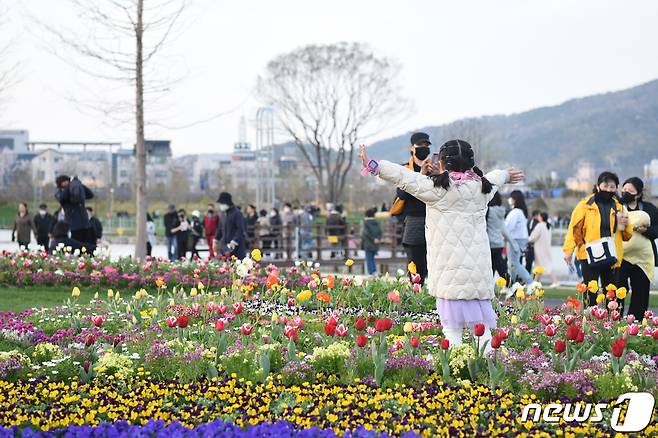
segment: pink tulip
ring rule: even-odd
[[[613,310],[611,313],[611,317],[613,321],[618,321],[620,318],[620,312],[616,310]]]
[[[375,335],[376,331],[374,327],[370,326],[366,328],[366,331],[367,335],[371,337]]]
[[[564,318],[564,320],[567,325],[571,325],[576,319],[576,317],[577,316],[569,314],[571,315],[566,315]]]
[[[208,312],[210,313],[215,309],[216,305],[214,302],[211,301],[206,303],[205,307],[207,311]]]
[[[421,284],[417,283],[414,283],[413,288],[412,288],[414,293],[419,293],[422,289],[422,288]]]
[[[644,317],[648,319],[652,319],[653,317],[653,312],[649,310],[645,311]]]
[[[639,331],[639,325],[634,323],[632,324],[630,324],[627,328],[627,333],[630,335],[634,335],[632,336],[638,335]]]
[[[343,324],[339,324],[341,325],[337,326],[335,332],[336,336],[340,337],[344,337],[347,336],[348,332],[348,329]]]
[[[200,304],[198,303],[193,303],[191,306],[191,308],[194,314],[198,314],[200,310]]]
[[[304,326],[304,322],[302,318],[298,316],[295,316],[292,321],[292,325],[297,328],[301,328]]]
[[[550,315],[547,314],[543,314],[539,316],[540,321],[545,325],[551,324],[552,318]]]
[[[389,292],[387,296],[389,300],[393,302],[398,303],[400,302],[400,296],[398,292],[396,291],[391,291],[393,292]]]
[[[554,324],[550,324],[545,327],[545,332],[547,336],[551,337],[555,335],[557,331],[557,329]]]
[[[101,327],[103,323],[103,319],[102,317],[98,315],[94,315],[91,319],[93,324],[97,327]]]
[[[177,326],[177,317],[175,316],[170,316],[166,318],[166,323],[168,327],[172,327],[172,328]]]
[[[654,317],[653,319],[652,317],[652,324],[654,327],[658,327],[658,317]]]
[[[219,319],[215,321],[215,329],[218,331],[224,331],[225,326],[225,322],[223,319]]]
[[[616,311],[619,305],[617,301],[609,301],[607,305],[608,309],[613,310],[611,311]]]
[[[222,305],[219,305],[215,308],[216,312],[220,314],[224,314],[227,311],[228,307],[228,306],[224,304],[220,304]]]

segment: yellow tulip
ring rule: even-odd
[[[617,287],[616,286],[612,284],[608,284],[606,287],[606,290],[611,290],[616,291],[617,289]]]
[[[351,259],[347,259],[345,262],[345,264],[347,267],[351,267],[354,263],[355,262]]]
[[[202,291],[203,291],[205,287],[203,283],[201,282],[199,282],[197,286],[198,289]]]
[[[625,298],[627,294],[627,290],[625,287],[621,287],[616,290],[616,297],[621,300]]]
[[[533,275],[537,276],[541,276],[544,272],[545,271],[543,267],[541,266],[536,266],[533,270]]]
[[[72,291],[71,295],[76,298],[80,296],[80,290],[77,286],[73,288]]]
[[[498,288],[502,288],[506,286],[506,281],[503,277],[499,277],[496,279],[496,283],[495,283]]]
[[[523,288],[519,288],[516,292],[516,297],[519,299],[524,299],[525,297],[525,292]]]
[[[190,292],[190,296],[195,297],[193,296],[197,296],[197,289],[193,287]]]
[[[545,292],[544,289],[538,289],[536,292],[536,296],[540,298],[543,297]]]
[[[413,327],[411,322],[406,322],[403,327],[403,329],[405,333],[409,333],[413,331]]]
[[[415,275],[417,272],[417,268],[414,262],[413,261],[408,264],[408,270],[411,274]]]
[[[262,256],[260,249],[253,249],[251,253],[251,257],[254,261],[258,262],[261,260]]]
[[[518,322],[518,316],[516,315],[512,315],[511,319],[511,323],[513,324],[517,324]]]
[[[603,294],[598,294],[596,300],[597,303],[601,304],[605,302],[605,295]]]
[[[515,336],[517,337],[521,336],[521,329],[517,327],[515,330]]]
[[[588,284],[588,290],[592,293],[597,293],[598,291],[598,282],[595,280],[591,280]]]
[[[109,299],[113,298],[114,294],[113,290],[112,289],[108,289],[107,294],[108,299]]]

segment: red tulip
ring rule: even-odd
[[[615,310],[611,312],[611,318],[613,321],[617,321],[619,320],[621,315],[619,311]]]
[[[336,329],[336,325],[326,322],[324,327],[325,335],[330,336],[334,336]]]
[[[576,316],[574,315],[566,315],[564,318],[564,320],[567,325],[571,325],[576,319]]]
[[[89,335],[87,338],[85,343],[86,347],[89,347],[95,343],[95,341],[96,337],[93,335]]]
[[[360,331],[364,330],[366,326],[366,322],[364,318],[360,317],[358,317],[355,321],[355,326],[356,330]]]
[[[651,319],[653,318],[653,312],[650,310],[646,310],[644,314],[644,318]]]
[[[420,284],[421,280],[421,278],[420,274],[414,274],[411,278],[412,283],[416,284]]]
[[[234,303],[232,306],[233,310],[236,315],[240,314],[243,310],[243,306],[242,303],[238,302],[239,303]]]
[[[225,325],[225,324],[224,320],[220,319],[219,319],[215,321],[215,329],[218,331],[224,331]]]
[[[102,316],[97,315],[93,315],[91,319],[93,324],[97,327],[101,327],[103,323],[103,319]]]
[[[292,338],[295,342],[298,340],[298,332],[296,327],[290,326],[286,326],[284,329],[284,334],[288,339]]]
[[[180,315],[177,319],[177,326],[182,329],[186,327],[187,327],[189,320],[187,315]]]
[[[177,326],[177,318],[174,316],[170,316],[166,318],[166,323],[168,327],[172,328]]]
[[[214,309],[220,314],[224,314],[227,311],[228,307],[227,305],[223,304],[219,305]]]
[[[249,323],[244,323],[241,327],[241,332],[245,335],[250,335],[252,331],[253,328],[252,327]]]
[[[568,325],[566,332],[566,336],[568,340],[575,341],[578,337],[579,332],[580,334],[580,327],[577,325],[570,325],[569,327]]]
[[[302,328],[304,326],[304,322],[302,318],[298,316],[297,316],[293,318],[292,325],[293,325],[298,328]]]
[[[656,340],[658,340],[658,328],[657,328],[655,329],[654,329],[652,333],[652,337]]]
[[[296,303],[295,298],[293,297],[289,297],[287,303],[288,307],[294,307]]]
[[[554,348],[557,353],[561,353],[565,351],[566,347],[566,342],[562,340],[556,340],[554,347]]]
[[[479,337],[483,336],[485,329],[485,328],[484,324],[480,323],[478,323],[474,325],[474,335],[478,337]]]
[[[413,348],[418,348],[419,346],[419,337],[417,336],[413,336],[410,342]]]
[[[495,336],[494,335],[491,341],[491,347],[494,349],[498,349],[501,345],[502,341],[498,335]]]
[[[336,317],[332,316],[326,321],[327,324],[334,325],[334,326],[338,325],[338,319]]]
[[[578,335],[575,341],[576,343],[580,343],[584,342],[584,340],[585,332],[581,330],[582,331],[579,331]]]
[[[90,365],[90,362],[87,360],[85,360],[82,365],[84,371],[88,373]]]
[[[366,343],[367,345],[367,340],[368,340],[366,336],[362,334],[358,334],[356,339],[357,345],[361,348],[365,347]]]
[[[205,307],[207,311],[208,312],[210,313],[215,309],[216,305],[214,302],[211,301],[206,303]]]
[[[500,328],[497,334],[500,339],[504,341],[505,340],[509,337],[509,335],[507,331],[505,329],[501,328]]]
[[[607,298],[611,300],[616,298],[616,294],[615,290],[608,290],[607,293]]]
[[[335,334],[339,337],[343,337],[347,336],[348,332],[348,329],[342,324],[341,324],[335,328]]]
[[[449,340],[444,338],[444,339],[441,340],[441,348],[444,350],[448,350],[450,346],[450,344]]]
[[[611,351],[613,356],[618,357],[618,358],[622,356],[625,348],[625,341],[622,340],[624,339],[618,338],[611,346]]]
[[[552,324],[550,324],[545,327],[545,332],[547,336],[551,337],[555,335],[557,330],[555,326]]]

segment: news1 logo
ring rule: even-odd
[[[639,432],[643,430],[650,424],[655,404],[655,400],[652,394],[644,392],[630,392],[619,396],[613,409],[610,424],[613,430],[619,432]],[[535,422],[542,420],[548,423],[555,423],[563,419],[568,422],[599,422],[603,420],[603,410],[607,409],[607,404],[603,403],[593,404],[564,404],[554,403],[543,406],[536,403],[525,405],[522,415],[522,422],[528,421],[531,411],[534,410],[531,420]],[[620,423],[622,408],[620,404],[628,400],[628,405],[623,423]]]

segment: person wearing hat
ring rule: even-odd
[[[173,230],[177,229],[180,225],[175,205],[171,203],[168,207],[168,212],[164,215],[163,219],[168,257],[170,261],[175,261],[178,257],[177,236]]]
[[[642,321],[644,314],[648,309],[650,286],[654,276],[655,266],[658,266],[658,257],[655,240],[658,236],[658,208],[653,204],[643,200],[644,183],[639,177],[633,177],[626,180],[622,186],[621,203],[626,206],[629,213],[629,220],[633,228],[633,236],[629,241],[623,242],[623,258],[620,273],[620,284],[631,291],[630,304],[628,313],[633,314],[638,321]],[[624,299],[621,299],[621,307],[620,311],[623,316]]]
[[[400,215],[403,221],[404,225],[402,237],[402,243],[406,251],[408,264],[412,262],[415,264],[417,272],[421,278],[421,284],[424,283],[427,273],[427,247],[425,236],[426,207],[424,203],[404,190],[398,188],[396,194],[397,198],[405,202]],[[421,172],[423,165],[429,161],[431,144],[429,135],[423,132],[417,132],[411,135],[409,148],[411,156],[409,163],[405,165],[416,172]]]
[[[244,221],[244,217],[241,212],[237,209],[233,203],[231,194],[226,192],[221,192],[217,201],[219,204],[219,209],[224,213],[225,217],[221,220],[219,228],[215,237],[216,241],[220,242],[219,248],[226,248],[230,255],[242,260],[246,255],[246,229]]]

